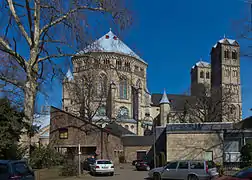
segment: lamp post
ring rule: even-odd
[[[156,123],[154,123],[154,118],[152,116],[151,117],[149,113],[145,113],[145,116],[152,119],[153,125],[152,123],[153,133],[153,142],[154,140],[153,145],[153,156],[154,164],[154,168],[156,168],[156,157],[155,159],[156,153]]]

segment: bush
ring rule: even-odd
[[[242,147],[240,152],[241,154],[241,163],[242,161],[241,165],[241,169],[242,168],[246,167],[251,166],[252,162],[251,164],[252,160],[252,145],[248,143]]]
[[[216,163],[216,167],[219,174],[219,176],[223,176],[224,174],[224,169],[223,165],[219,164],[221,163]]]
[[[30,164],[34,169],[49,168],[53,166],[57,166],[62,164],[64,159],[63,155],[62,155],[54,149],[48,146],[41,146],[39,147],[35,147],[31,154],[30,159]]]
[[[62,168],[61,169],[61,174],[59,175],[64,176],[68,176],[66,177],[73,176],[77,176],[78,174],[78,168],[77,163],[76,163],[72,160],[66,160],[64,163]]]

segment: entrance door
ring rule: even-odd
[[[137,151],[137,160],[144,160],[146,156],[146,151]]]

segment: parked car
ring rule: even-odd
[[[90,169],[91,165],[95,163],[96,161],[96,159],[91,157],[89,158],[87,158],[83,163],[83,169],[89,171],[90,171]]]
[[[98,174],[106,174],[112,176],[114,175],[114,163],[113,165],[112,161],[104,159],[98,159],[100,160],[96,160],[94,164],[91,165],[90,171],[91,175],[95,175],[94,176]]]
[[[170,179],[178,179],[183,180],[181,179],[188,180],[208,180],[216,177],[219,175],[217,171],[217,169],[213,161],[206,161],[204,160],[200,161],[190,160],[186,160],[184,161],[174,161],[167,164],[166,166],[152,169],[148,174],[150,178],[155,180]]]
[[[137,163],[145,160],[139,159],[137,160],[133,160],[132,163],[133,166],[136,166]]]
[[[20,160],[0,160],[0,179],[3,180],[24,180],[35,180],[35,177],[34,172],[28,165],[26,161]]]
[[[223,176],[219,178],[216,179],[219,180],[251,180],[252,178],[252,168],[250,167],[248,168],[246,168],[239,171],[233,175],[231,176]]]
[[[141,161],[136,164],[136,169],[139,171],[143,170],[148,171],[150,170],[150,164],[149,166],[148,162],[144,161]]]

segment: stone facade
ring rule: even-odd
[[[222,107],[223,111],[225,111],[221,117],[220,121],[230,121],[230,119],[234,119],[234,121],[238,121],[242,120],[242,107],[241,92],[240,69],[240,47],[238,43],[234,40],[229,39],[225,38],[220,41],[212,48],[211,55],[211,65],[212,63],[211,69],[212,73],[211,84],[212,88],[216,88],[221,90],[220,95],[222,98],[226,94],[230,92],[233,94],[228,107]]]
[[[108,52],[101,52],[91,51],[74,57],[72,58],[73,68],[73,77],[71,80],[67,79],[63,82],[63,109],[80,117],[81,102],[76,103],[76,100],[86,96],[87,97],[87,93],[80,94],[74,94],[76,91],[76,83],[83,87],[86,85],[81,85],[81,81],[84,77],[92,78],[90,82],[94,83],[87,89],[93,88],[92,96],[96,96],[98,94],[103,93],[102,97],[92,98],[92,111],[96,112],[101,107],[105,107],[106,111],[105,116],[110,120],[116,120],[125,127],[132,131],[142,135],[142,130],[137,129],[136,120],[140,120],[145,118],[145,113],[150,113],[150,95],[147,89],[146,73],[147,69],[147,63],[137,57],[120,53]],[[111,31],[106,35],[106,39],[103,41],[118,41],[115,35]],[[138,94],[134,94],[132,88],[136,90]],[[101,119],[106,117],[96,117]],[[127,121],[131,119],[131,122]]]
[[[146,152],[146,154],[147,154],[151,147],[152,146],[124,146],[124,155],[127,163],[131,163],[132,161],[137,159],[137,152]]]
[[[166,157],[167,157],[167,161],[177,160],[196,159],[204,159],[209,158],[209,154],[213,154],[213,161],[222,163],[223,147],[223,133],[210,132],[206,133],[198,132],[179,133],[174,132],[172,133],[167,134],[167,140],[166,144],[167,148]]]

